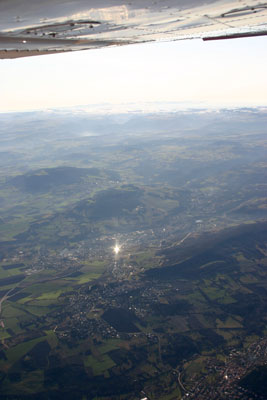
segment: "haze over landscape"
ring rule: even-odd
[[[0,126],[0,398],[10,400],[108,400],[241,399],[266,399],[267,314],[266,177],[267,78],[266,38],[205,44],[198,42],[162,43],[1,62],[2,85]]]
[[[0,112],[51,108],[56,107],[99,104],[108,103],[112,105],[127,103],[137,103],[171,102],[188,103],[192,106],[201,105],[222,107],[223,106],[253,106],[266,105],[267,80],[266,73],[267,62],[266,47],[266,37],[237,40],[219,41],[206,43],[200,40],[154,43],[95,50],[13,60],[1,60],[1,85]]]

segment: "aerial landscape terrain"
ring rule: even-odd
[[[169,112],[93,114],[81,109],[26,112],[0,114],[0,400],[104,400],[267,399],[267,139],[267,108],[244,108],[211,110],[203,108]]]

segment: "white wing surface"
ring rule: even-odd
[[[254,0],[128,0],[40,0],[0,0],[0,58],[13,58],[69,51],[73,51],[153,41],[166,41],[199,38],[210,40],[267,34],[267,4]]]

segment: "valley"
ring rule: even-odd
[[[36,399],[139,400],[145,397],[151,400],[194,399],[264,399],[264,389],[255,390],[250,377],[263,375],[267,359],[266,335],[267,324],[266,303],[267,299],[266,198],[266,111],[261,109],[209,110],[123,116],[62,115],[56,113],[50,116],[23,114],[21,124],[6,115],[1,129],[0,224],[0,390],[3,399],[21,400]]]

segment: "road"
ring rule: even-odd
[[[191,232],[189,232],[184,238],[177,243],[178,246],[182,244],[188,237],[191,237],[189,236],[193,233]]]
[[[18,286],[15,286],[15,287],[8,290],[6,294],[5,292],[5,294],[0,300],[0,319],[1,317],[2,309],[2,305],[4,301],[5,301],[10,297],[9,294],[10,293]],[[1,323],[1,325],[4,329],[5,325],[4,327],[4,322],[2,318],[0,321]]]

